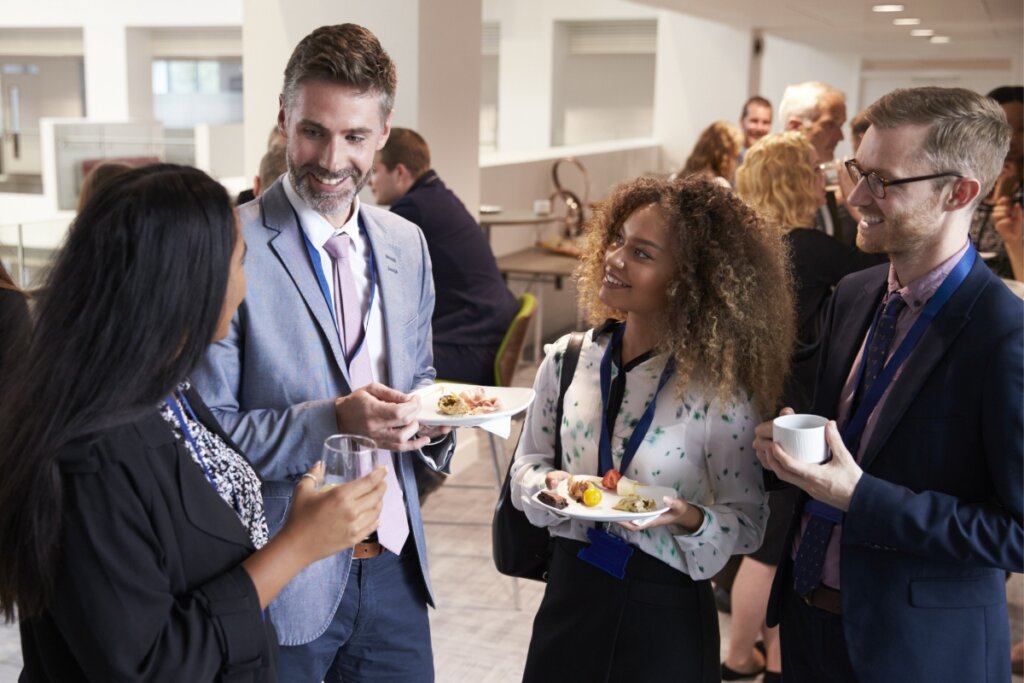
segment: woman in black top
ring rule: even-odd
[[[186,379],[211,340],[223,337],[244,294],[244,246],[226,190],[199,170],[160,164],[124,173],[114,189],[103,187],[85,204],[54,266],[37,309],[37,322],[26,357],[20,361],[0,405],[0,548],[0,613],[20,619],[24,668],[20,681],[275,681],[276,635],[264,607],[303,566],[352,545],[376,527],[383,490],[383,471],[324,493],[315,492],[318,470],[300,479],[286,527],[268,542],[258,477],[219,427]]]
[[[766,219],[785,230],[794,278],[797,325],[797,342],[782,404],[792,406],[797,413],[810,410],[818,361],[818,340],[825,309],[835,286],[845,275],[884,261],[886,257],[866,254],[812,227],[815,212],[825,202],[825,178],[817,168],[813,147],[802,133],[791,131],[764,137],[749,149],[737,174],[737,193]],[[722,666],[722,680],[751,678],[764,670],[766,683],[779,680],[780,665],[777,628],[767,629],[763,625],[769,591],[781,554],[798,491],[790,488],[769,492],[770,517],[761,548],[743,559],[732,589],[732,614],[729,655]],[[759,633],[763,638],[763,649],[754,647]]]

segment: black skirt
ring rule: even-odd
[[[556,537],[547,587],[535,620],[523,680],[531,683],[557,680],[598,682],[718,682],[720,678],[720,640],[717,614],[709,581],[697,581],[639,550],[630,559],[624,580],[619,580],[577,558],[576,553],[587,544]]]

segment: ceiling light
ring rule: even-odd
[[[896,26],[915,26],[921,24],[921,19],[917,18],[898,18],[893,20],[893,24]]]
[[[934,35],[934,30],[928,29],[915,29],[910,32],[912,36],[919,37],[930,37]]]
[[[872,10],[879,13],[887,13],[900,12],[904,11],[904,6],[897,4],[879,4],[877,5],[873,5]]]
[[[930,42],[934,44],[941,44],[950,43],[951,41],[950,37],[946,36],[934,36],[930,38]]]

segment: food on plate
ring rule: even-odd
[[[603,495],[600,489],[596,487],[586,489],[583,493],[582,501],[585,506],[590,507],[596,507],[601,502]]]
[[[616,491],[617,484],[622,477],[622,475],[616,469],[612,468],[606,472],[602,479],[601,486],[607,490],[612,491]]]
[[[438,400],[437,409],[439,413],[452,416],[481,415],[492,413],[502,409],[502,404],[497,397],[487,395],[485,390],[481,387],[473,387],[457,394],[452,391],[445,391]]]
[[[458,416],[471,414],[471,408],[467,402],[458,395],[450,392],[444,394],[438,399],[437,406],[438,412],[445,415]]]
[[[621,477],[618,481],[615,490],[618,495],[623,496],[635,496],[639,495],[639,488],[647,485],[625,477]]]
[[[657,505],[653,499],[637,495],[626,495],[617,503],[613,507],[613,509],[626,512],[640,513],[653,511]]]
[[[559,509],[563,509],[569,505],[568,501],[563,497],[551,491],[541,491],[538,495],[538,500],[544,504]]]
[[[567,490],[569,497],[578,502],[582,503],[584,494],[589,489],[596,489],[594,482],[587,478],[577,477],[570,477],[567,483]]]
[[[496,397],[487,395],[485,389],[481,387],[475,387],[462,392],[458,395],[467,403],[471,410],[471,415],[477,415],[491,413],[498,411],[502,409],[501,401]]]

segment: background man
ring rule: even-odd
[[[768,623],[781,623],[783,669],[787,681],[1009,681],[1008,619],[1004,583],[1005,571],[1024,571],[1024,303],[1009,292],[976,255],[968,240],[971,213],[996,180],[1009,142],[1010,130],[997,103],[964,89],[920,88],[893,91],[865,112],[870,124],[851,167],[856,185],[848,200],[862,212],[857,241],[864,251],[888,253],[891,263],[853,274],[841,281],[833,296],[823,338],[814,413],[836,419],[825,430],[833,458],[822,465],[800,463],[771,441],[772,423],[759,424],[754,445],[762,464],[812,497],[792,526],[793,549],[780,564],[769,604]]]
[[[430,167],[430,153],[426,141],[413,130],[394,127],[384,147],[376,155],[370,185],[377,204],[390,205],[390,210],[420,227],[424,233],[431,258],[436,300],[432,322],[434,363],[439,378],[477,384],[493,384],[495,379],[493,363],[504,334],[518,310],[518,302],[505,285],[485,235],[463,204]]]
[[[834,158],[835,147],[845,138],[842,128],[846,120],[845,96],[842,92],[824,83],[810,81],[788,86],[779,105],[779,116],[783,130],[800,130],[806,135],[814,148],[818,165],[825,165],[827,177],[826,205],[819,210],[816,220],[817,228],[853,247],[856,240],[856,222],[851,218],[837,195],[839,167]]]
[[[265,513],[273,534],[283,522],[296,478],[320,458],[324,438],[337,432],[365,435],[377,441],[378,463],[389,470],[378,536],[313,565],[298,575],[269,607],[282,643],[278,673],[281,681],[363,680],[432,681],[433,667],[426,605],[432,602],[419,504],[409,458],[417,456],[436,469],[447,468],[455,444],[451,434],[432,447],[416,420],[420,399],[409,391],[432,382],[430,322],[434,299],[427,247],[418,228],[392,213],[360,205],[356,195],[369,179],[375,154],[389,134],[396,82],[394,65],[375,37],[363,27],[347,24],[317,28],[297,45],[286,67],[278,123],[287,140],[287,174],[239,212],[248,251],[245,268],[250,287],[227,339],[213,346],[194,380],[225,429],[255,463],[264,479]]]
[[[744,145],[739,156],[741,164],[747,149],[760,139],[770,132],[772,120],[772,105],[766,98],[759,96],[753,96],[745,102],[741,115],[740,126],[745,138]]]
[[[1011,142],[999,177],[991,193],[977,206],[971,228],[971,239],[980,251],[995,254],[987,262],[994,272],[1001,277],[1024,280],[1024,246],[1019,233],[1003,237],[997,229],[998,221],[994,220],[993,210],[1001,202],[1004,206],[1003,211],[1009,211],[1013,205],[1020,206],[1024,197],[1024,86],[1001,86],[987,95],[1000,105],[1012,130]]]

